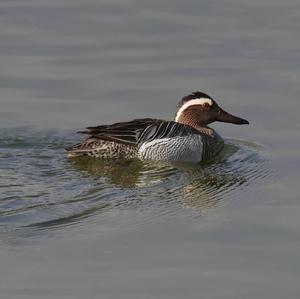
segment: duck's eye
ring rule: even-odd
[[[209,103],[204,103],[203,106],[207,108],[210,107]]]

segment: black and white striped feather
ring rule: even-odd
[[[186,136],[190,134],[202,134],[198,131],[190,126],[179,123],[173,121],[169,121],[147,118],[142,119],[137,119],[127,122],[116,123],[111,125],[105,125],[93,127],[88,127],[85,131],[81,131],[80,133],[89,134],[93,138],[111,141],[123,144],[132,146],[139,147],[145,142],[149,142],[156,139],[168,138],[175,137]]]

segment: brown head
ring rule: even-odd
[[[230,114],[222,109],[211,97],[204,93],[197,91],[187,96],[183,97],[178,106],[175,121],[181,123],[189,125],[195,127],[204,127],[213,122],[216,121],[231,123],[236,124],[248,124],[250,123],[246,120]]]

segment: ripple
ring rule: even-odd
[[[34,229],[42,230],[81,223],[88,218],[112,211],[132,211],[139,213],[150,212],[151,217],[145,217],[145,221],[154,221],[155,217],[159,217],[190,213],[200,215],[204,211],[217,206],[223,205],[231,199],[240,199],[245,190],[255,190],[263,181],[272,179],[274,175],[269,161],[264,158],[264,148],[259,145],[239,140],[227,139],[224,151],[212,162],[196,165],[177,163],[173,164],[159,163],[149,163],[138,161],[124,161],[112,162],[86,158],[67,160],[64,155],[64,148],[75,141],[76,136],[52,131],[41,132],[22,128],[24,129],[6,130],[0,131],[0,230],[5,231],[22,227],[30,227]]]

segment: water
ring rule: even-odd
[[[299,298],[300,253],[299,244],[300,207],[298,190],[300,153],[299,146],[299,58],[300,43],[298,38],[300,9],[299,1],[171,1],[81,1],[17,0],[0,2],[0,92],[0,262],[0,296],[4,298],[278,298]],[[250,120],[250,127],[216,123],[212,126],[226,139],[226,148],[215,161],[201,165],[169,164],[120,161],[116,163],[86,159],[66,160],[63,149],[81,139],[75,132],[86,126],[144,117],[172,119],[180,97],[198,89],[207,92],[227,111]]]
[[[217,205],[221,202],[224,195],[234,192],[237,188],[242,189],[249,187],[252,181],[256,181],[270,176],[269,164],[260,156],[263,150],[256,145],[244,143],[240,141],[228,140],[227,145],[221,156],[214,161],[203,165],[177,164],[148,163],[139,161],[118,161],[117,163],[88,158],[66,159],[64,149],[72,139],[55,132],[39,132],[27,129],[15,130],[10,129],[1,136],[2,147],[0,158],[5,161],[5,169],[1,169],[1,189],[5,191],[1,195],[1,216],[0,221],[4,229],[28,227],[49,229],[53,226],[75,223],[94,214],[113,209],[155,209],[155,213],[171,214],[184,213],[187,207],[198,212]],[[14,138],[8,137],[13,132]]]

